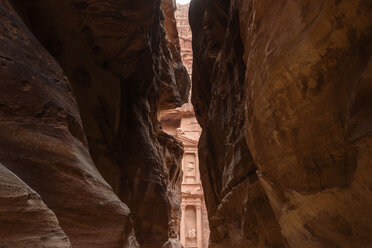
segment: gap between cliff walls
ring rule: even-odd
[[[181,186],[182,202],[181,200],[182,218],[180,228],[180,238],[181,242],[184,247],[194,246],[199,248],[204,248],[208,247],[209,235],[209,225],[207,209],[205,203],[202,184],[200,179],[199,164],[198,144],[201,131],[201,128],[196,119],[190,96],[189,101],[180,107],[174,109],[163,111],[159,114],[159,119],[165,132],[174,137],[178,140],[183,143],[184,149],[184,153],[182,161],[183,174],[181,177],[182,182]],[[189,4],[177,4],[176,20],[180,44],[181,56],[182,60],[191,77],[192,74],[192,65],[193,61],[192,48],[192,36],[188,18]]]

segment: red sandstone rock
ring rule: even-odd
[[[96,1],[11,1],[28,27],[28,29],[6,0],[1,0],[2,13],[0,35],[1,84],[0,113],[0,162],[40,194],[47,206],[54,212],[73,247],[137,247],[136,237],[142,247],[160,247],[170,238],[176,238],[179,231],[180,203],[180,160],[182,156],[182,148],[178,141],[162,132],[156,114],[162,109],[179,106],[188,99],[190,83],[185,69],[182,64],[175,40],[167,40],[163,22],[160,2],[122,1],[118,2]],[[127,203],[132,210],[131,217],[129,209],[123,202]],[[177,32],[168,28],[167,32]],[[167,19],[175,17],[166,15]],[[171,7],[167,13],[172,13]]]
[[[26,27],[7,1],[3,0],[0,5],[2,14],[0,37],[1,68],[0,73],[2,80],[0,86],[1,97],[0,102],[0,162],[20,178],[39,194],[48,207],[55,213],[61,226],[71,242],[72,246],[81,247],[122,247],[127,241],[132,227],[127,206],[121,202],[96,169],[89,155],[86,139],[81,122],[79,111],[68,80],[58,64],[39,43]],[[40,244],[35,246],[40,247],[44,242],[41,238]],[[35,220],[36,225],[40,220]],[[1,228],[0,232],[6,231]]]
[[[192,34],[191,29],[189,25],[189,14],[188,16],[189,8],[189,4],[178,4],[177,6],[176,17],[177,25],[179,36],[181,51],[181,55],[183,63],[187,69],[188,73],[192,76],[192,64],[193,60],[192,49]]]
[[[284,247],[284,242],[281,236],[279,226],[275,219],[269,202],[255,174],[257,168],[246,143],[244,126],[246,121],[245,110],[246,97],[244,83],[245,66],[242,57],[244,49],[240,39],[239,22],[236,8],[229,10],[229,4],[223,2],[210,4],[206,10],[203,6],[203,1],[191,3],[190,11],[191,17],[190,22],[193,33],[194,53],[193,78],[193,102],[197,118],[203,129],[199,145],[199,152],[201,176],[207,204],[211,232],[210,237],[210,247]]]
[[[187,101],[189,81],[181,61],[174,16],[175,1],[162,0],[164,17],[160,1],[106,1],[102,0],[30,1],[12,0],[18,15],[7,0],[0,0],[0,161],[6,168],[1,168],[0,206],[24,206],[16,215],[0,218],[1,245],[27,247],[69,247],[69,240],[73,247],[138,247],[135,236],[142,247],[177,246],[180,210],[180,162],[182,147],[178,141],[162,132],[157,117],[161,110],[176,107]],[[370,180],[372,112],[371,100],[371,0],[310,1],[194,0],[191,5],[194,56],[193,73],[193,101],[197,117],[203,128],[199,150],[200,165],[211,229],[210,247],[337,247],[364,248],[372,245],[371,184]],[[19,229],[25,232],[13,233],[5,221],[16,221]],[[14,202],[13,196],[18,194],[20,200]],[[29,208],[36,209],[30,217]]]
[[[181,54],[180,45],[177,27],[177,22],[175,16],[176,5],[174,0],[162,0],[162,8],[164,15],[164,24],[166,35],[163,43],[162,67],[160,74],[161,79],[160,84],[161,92],[159,110],[169,109],[173,109],[188,101],[188,97],[190,89],[191,82],[189,82],[189,76],[181,58]]]
[[[372,229],[370,182],[367,178],[371,171],[368,165],[372,159],[370,133],[372,129],[370,99],[371,64],[372,10],[371,1],[252,1],[248,0],[218,1],[193,0],[191,4],[190,21],[193,33],[194,62],[193,69],[193,102],[197,116],[203,129],[199,149],[201,170],[211,227],[211,247],[368,247],[372,245],[371,235]]]
[[[38,194],[30,188],[16,176],[1,164],[0,165],[0,240],[0,247],[23,248],[39,247],[58,248],[71,248],[70,243],[66,235],[61,228],[55,215],[43,202]]]
[[[290,247],[372,247],[372,223],[371,204],[372,194],[364,189],[371,187],[371,181],[364,176],[371,173],[369,164],[372,160],[370,131],[372,127],[371,116],[371,104],[364,101],[372,96],[371,87],[364,82],[371,81],[371,73],[372,5],[371,1],[344,1],[306,1],[302,3],[290,2],[286,5],[274,4],[265,1],[255,7],[244,1],[239,2],[239,11],[244,23],[241,27],[245,50],[244,60],[247,66],[245,82],[248,90],[247,115],[249,120],[246,124],[247,140],[260,172],[260,179],[268,196],[284,235]],[[249,18],[251,12],[256,12],[255,21]],[[277,10],[283,13],[271,18]],[[266,51],[265,58],[258,55]],[[269,33],[274,39],[266,38]],[[249,30],[248,25],[254,28]]]

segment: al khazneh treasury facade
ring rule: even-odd
[[[162,112],[160,118],[162,125],[164,131],[173,136],[183,143],[184,147],[184,155],[182,164],[183,174],[183,179],[181,187],[182,195],[182,216],[180,228],[180,236],[181,242],[185,248],[208,248],[209,228],[207,212],[204,200],[204,196],[199,173],[198,148],[198,143],[201,132],[201,129],[196,119],[192,104],[190,101],[181,107],[176,109]],[[189,4],[184,5],[177,5],[176,17],[180,43],[182,60],[190,75],[192,74],[192,58],[191,31],[188,22],[188,14]]]

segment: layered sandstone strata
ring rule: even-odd
[[[175,3],[169,0],[159,1],[85,1],[68,0],[64,1],[13,1],[1,0],[0,53],[1,96],[0,101],[0,162],[40,195],[46,207],[39,200],[40,216],[51,223],[44,228],[62,240],[46,247],[68,247],[68,239],[73,247],[121,247],[137,247],[137,240],[141,247],[160,247],[169,240],[178,239],[180,211],[180,177],[182,146],[177,140],[162,131],[156,115],[161,110],[179,106],[188,99],[189,78],[180,58],[178,42],[175,27],[164,25],[164,20],[174,20]],[[40,229],[39,239],[38,247],[45,244]],[[10,238],[4,245],[12,244]],[[52,211],[59,221],[54,220]],[[39,222],[35,220],[35,229]],[[29,244],[21,247],[33,247]],[[160,6],[164,6],[164,14]],[[172,31],[174,38],[170,38]]]
[[[371,73],[372,1],[343,0],[339,1],[260,1],[242,0],[220,1],[192,0],[190,10],[190,21],[193,34],[194,63],[193,68],[193,94],[192,99],[197,117],[203,129],[199,146],[200,165],[211,229],[211,247],[361,247],[372,247],[371,183],[372,141]]]

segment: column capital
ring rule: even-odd
[[[201,210],[202,207],[201,204],[196,204],[195,207],[196,210]]]

